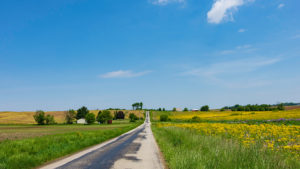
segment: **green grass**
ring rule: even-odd
[[[66,125],[44,126],[38,126],[43,131],[49,131],[51,135],[47,135],[38,137],[12,140],[5,140],[0,142],[0,169],[24,169],[36,167],[46,162],[83,149],[90,146],[100,143],[120,135],[136,127],[142,123],[138,122],[136,123],[129,123],[110,125]],[[68,132],[61,133],[59,134],[55,134],[55,131],[65,129],[69,128]],[[24,126],[23,127],[19,125],[16,130],[20,132]],[[37,130],[29,127],[28,130]],[[72,128],[79,129],[74,131]]]
[[[209,169],[213,168],[224,169],[247,169],[245,168],[254,169],[285,169],[292,168],[290,169],[300,168],[300,162],[290,156],[292,155],[271,151],[272,150],[263,149],[258,145],[248,148],[241,145],[236,140],[227,139],[216,136],[203,136],[191,130],[173,127],[168,127],[158,128],[153,123],[152,128],[154,135],[170,169]]]

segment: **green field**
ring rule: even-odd
[[[120,135],[136,127],[142,123],[142,121],[134,123],[129,123],[128,120],[119,120],[115,121],[114,120],[112,125],[53,125],[46,126],[30,125],[0,125],[0,169],[23,169],[36,167],[54,159],[76,152],[85,148],[105,141]]]

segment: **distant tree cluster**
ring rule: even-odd
[[[200,108],[200,111],[209,111],[209,106],[207,105],[203,106]]]
[[[45,125],[56,124],[55,119],[54,121],[54,116],[49,114],[47,115],[45,115],[45,112],[41,110],[40,110],[36,111],[36,112],[33,117],[34,117],[35,121],[38,123],[36,124],[42,125],[47,124]]]
[[[222,108],[221,111],[229,110],[236,111],[268,111],[279,110],[283,110],[285,109],[283,104],[279,104],[275,106],[266,104],[257,105],[259,104],[253,105],[247,104],[249,105],[244,106],[237,104],[237,105],[229,107],[227,106]]]
[[[115,111],[114,114],[114,119],[125,119],[125,115],[123,111]]]
[[[166,109],[164,108],[158,108],[157,111],[166,111]]]
[[[141,102],[135,102],[137,103],[133,103],[132,106],[133,110],[142,110],[143,108],[143,103]]]

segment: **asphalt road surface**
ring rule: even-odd
[[[41,168],[45,169],[50,169],[54,168],[63,169],[160,169],[164,168],[162,159],[159,152],[158,148],[151,130],[150,123],[149,112],[146,112],[146,118],[144,123],[133,131],[118,137],[112,141],[105,144],[101,144],[96,148],[79,153],[62,160],[56,162],[43,167]]]

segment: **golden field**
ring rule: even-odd
[[[221,136],[227,138],[233,138],[239,140],[243,145],[248,147],[254,145],[259,144],[266,148],[274,150],[279,150],[288,151],[294,154],[299,158],[300,156],[300,126],[294,125],[288,125],[290,126],[285,125],[265,124],[256,124],[252,125],[244,124],[239,124],[217,123],[160,123],[157,127],[175,127],[192,129],[198,131],[202,135],[217,136]]]
[[[32,111],[24,112],[20,112],[6,111],[4,112],[0,112],[0,124],[35,124],[35,122],[33,116],[36,113]],[[45,114],[49,114],[54,116],[55,121],[58,123],[64,123],[65,119],[65,111],[48,111],[50,112],[45,112]],[[128,118],[129,114],[132,113],[136,114],[139,117],[144,117],[142,112],[144,111],[140,110],[122,110],[125,114],[125,118]],[[91,110],[89,111],[93,113],[97,116],[99,110]],[[115,110],[110,110],[113,116],[114,111]]]
[[[159,120],[159,116],[162,114],[168,114],[171,119],[175,119],[184,120],[192,119],[194,116],[198,116],[201,120],[210,120],[214,121],[227,120],[263,120],[282,119],[280,118],[289,119],[300,119],[300,109],[292,109],[294,110],[276,111],[258,111],[254,112],[252,111],[248,112],[230,111],[220,111],[200,112],[201,111],[195,112],[153,112],[153,117],[155,120]]]

